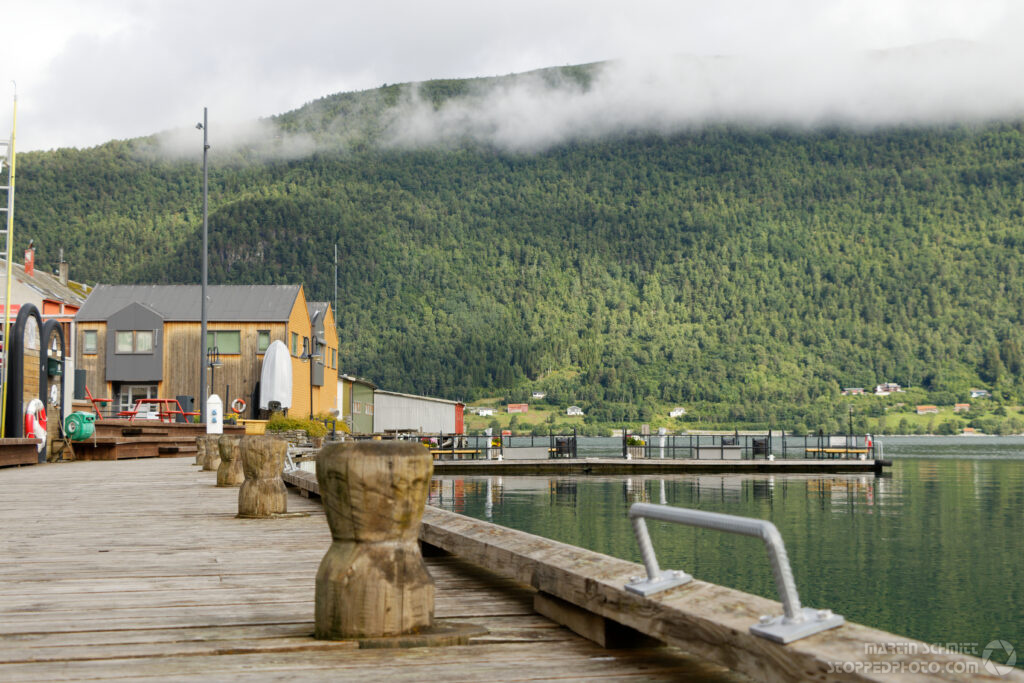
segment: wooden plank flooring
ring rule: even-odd
[[[76,462],[0,470],[0,681],[93,680],[358,680],[363,681],[736,680],[730,673],[683,656],[674,649],[604,650],[532,612],[532,589],[450,557],[426,559],[437,586],[436,614],[439,624],[473,623],[489,630],[466,646],[359,651],[352,642],[325,642],[312,639],[315,572],[331,539],[319,503],[291,494],[288,501],[290,516],[271,520],[236,520],[237,489],[215,488],[215,472],[202,472],[186,458],[96,462]]]

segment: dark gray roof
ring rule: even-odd
[[[139,303],[156,310],[166,321],[199,321],[201,317],[200,285],[97,285],[76,316],[77,321],[104,321],[130,303]],[[222,285],[207,287],[208,303],[208,321],[287,321],[300,290],[300,285]]]
[[[313,330],[318,342],[326,345],[324,317],[328,306],[327,302],[307,302],[307,311],[310,318]],[[315,320],[314,319],[314,314],[318,314]]]
[[[319,312],[321,317],[318,318],[318,322],[322,322],[324,316],[327,310],[328,304],[327,302],[308,302],[307,305],[308,313],[311,319],[312,319],[314,313]]]

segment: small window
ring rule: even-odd
[[[291,336],[291,356],[298,356],[298,334],[292,331]]]
[[[337,349],[331,349],[331,367],[335,370],[337,367]]]
[[[354,402],[353,407],[353,413],[356,414],[360,414],[362,411],[362,402]]]
[[[135,336],[135,352],[140,353],[152,353],[153,349],[153,331],[150,330],[146,331],[136,331]]]
[[[121,354],[128,353],[132,353],[133,349],[133,340],[134,336],[131,331],[118,331],[116,334],[115,352]]]
[[[261,354],[265,353],[270,344],[270,330],[259,330],[257,333],[258,337],[257,342],[257,352]]]
[[[368,402],[365,406],[365,413],[368,415],[373,415],[374,413],[374,405],[369,403]]]
[[[128,331],[117,331],[115,338],[115,353],[122,354],[144,353],[149,354],[153,353],[154,347],[154,330],[130,330]]]
[[[220,354],[240,354],[240,332],[236,330],[234,331],[221,331],[207,331],[207,348],[216,348]]]
[[[85,330],[83,337],[83,353],[90,354],[96,354],[98,351],[98,334],[97,330]]]

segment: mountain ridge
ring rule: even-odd
[[[531,388],[545,389],[554,402],[580,404],[594,420],[646,420],[667,404],[687,405],[691,414],[758,424],[844,424],[839,389],[888,381],[925,388],[935,400],[960,397],[972,386],[989,386],[1005,401],[1022,396],[1024,276],[1019,257],[1024,200],[1021,122],[875,128],[710,125],[678,132],[636,132],[570,141],[538,151],[506,150],[471,139],[435,148],[371,145],[376,124],[358,113],[386,116],[410,86],[389,86],[364,93],[340,94],[266,122],[285,136],[302,132],[325,108],[344,102],[357,135],[343,148],[288,157],[239,147],[211,168],[210,281],[219,284],[300,282],[318,300],[332,299],[334,243],[340,245],[339,310],[344,368],[394,390],[469,399],[485,395],[521,396]],[[30,153],[19,158],[19,239],[35,238],[43,264],[63,245],[78,279],[112,282],[195,282],[198,277],[201,178],[194,160],[160,157],[151,138],[77,150]],[[440,81],[418,87],[436,107],[488,83]],[[547,73],[583,89],[594,65]]]

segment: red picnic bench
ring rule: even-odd
[[[142,406],[146,404],[157,405],[157,410],[153,411],[143,410],[143,415],[152,412],[157,412],[161,422],[173,422],[176,415],[181,415],[187,422],[191,416],[196,416],[200,414],[198,411],[184,411],[177,399],[171,398],[139,398],[132,409],[118,412],[117,417],[129,417],[129,421],[133,422],[138,415]]]

